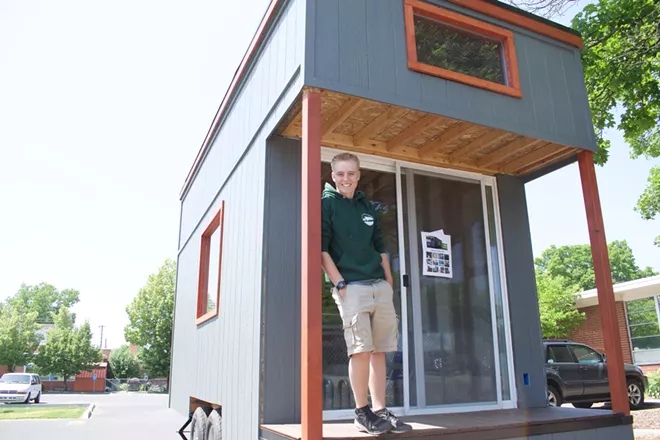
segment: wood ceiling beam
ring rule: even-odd
[[[509,174],[515,172],[521,168],[533,165],[542,160],[557,153],[559,146],[551,143],[546,143],[544,146],[530,153],[524,155],[498,168],[503,172]]]
[[[526,174],[533,171],[546,164],[561,160],[569,157],[575,154],[576,150],[569,147],[565,147],[558,150],[556,150],[555,154],[549,156],[533,164],[526,166],[515,171],[514,174],[518,175],[522,174]]]
[[[488,147],[494,143],[509,135],[509,133],[497,130],[491,129],[484,135],[474,140],[468,144],[456,150],[450,154],[450,159],[453,161],[459,161],[468,157],[480,150]]]
[[[395,121],[406,114],[408,110],[401,108],[391,106],[387,106],[385,110],[357,133],[353,137],[355,144],[363,144],[372,137],[376,135],[389,126]]]
[[[442,132],[434,139],[421,146],[419,149],[419,156],[423,158],[427,157],[435,153],[443,146],[455,140],[472,128],[474,128],[474,125],[466,122],[458,122]]]
[[[325,136],[331,133],[349,117],[357,108],[365,102],[362,99],[351,97],[321,126],[321,137]]]
[[[519,137],[476,161],[476,164],[481,167],[490,167],[501,162],[512,155],[518,152],[522,149],[541,142],[540,140],[531,140],[525,137]]]
[[[283,136],[288,137],[295,137],[293,136],[301,137],[301,131],[302,111],[299,111],[292,119],[288,125],[283,132]]]
[[[440,121],[440,117],[435,115],[427,114],[419,120],[415,122],[397,135],[387,142],[387,151],[392,152],[401,152],[404,147],[405,149],[405,142],[418,135],[424,130]]]

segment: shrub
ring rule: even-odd
[[[649,382],[648,389],[646,393],[647,396],[653,398],[660,398],[660,373],[656,371],[648,375]]]

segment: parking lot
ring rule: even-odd
[[[101,395],[85,394],[43,394],[41,405],[71,403],[95,403],[96,407],[90,419],[10,421],[0,421],[0,439],[5,440],[46,439],[51,440],[118,440],[142,440],[152,438],[167,440],[181,439],[176,431],[185,423],[186,418],[167,407],[168,395],[160,394],[114,393]]]

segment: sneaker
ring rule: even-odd
[[[376,415],[382,419],[390,423],[393,427],[392,432],[398,433],[411,431],[413,429],[411,425],[404,423],[400,420],[391,412],[385,408],[375,412]]]
[[[378,435],[386,433],[392,430],[392,426],[389,422],[374,414],[371,409],[368,407],[356,409],[355,414],[354,424],[358,431],[374,435]]]

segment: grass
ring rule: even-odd
[[[50,419],[79,418],[87,408],[80,406],[54,406],[50,407],[46,405],[14,406],[15,405],[0,404],[0,420],[15,420],[38,419]]]

